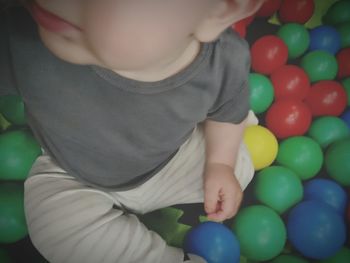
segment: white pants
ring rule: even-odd
[[[203,183],[203,173],[205,158],[205,145],[202,125],[198,125],[191,136],[182,146],[170,162],[160,171],[144,184],[130,190],[119,192],[113,192],[103,191],[84,185],[54,163],[52,159],[47,155],[40,156],[34,164],[30,172],[30,176],[25,182],[25,213],[30,237],[33,244],[40,253],[51,263],[177,263],[183,262],[183,251],[178,248],[168,246],[158,234],[149,230],[140,222],[135,214],[143,214],[161,208],[177,204],[194,203],[204,202]],[[238,155],[235,173],[243,189],[248,185],[254,175],[254,169],[248,153],[242,142]]]

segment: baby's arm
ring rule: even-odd
[[[246,119],[239,124],[234,124],[226,122],[218,122],[207,119],[204,123],[204,129],[206,144],[206,162],[204,176],[205,211],[208,213],[208,218],[215,221],[222,221],[231,218],[236,214],[242,199],[243,194],[240,185],[235,176],[233,176],[235,163],[237,157],[239,146],[242,141],[244,130],[246,126]]]

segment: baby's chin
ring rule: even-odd
[[[55,33],[51,32],[39,27],[39,35],[45,47],[54,55],[60,59],[70,63],[84,65],[90,64],[94,64],[99,65],[100,63],[91,53],[79,39],[78,37],[63,36]]]

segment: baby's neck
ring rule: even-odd
[[[200,50],[200,43],[197,39],[192,39],[186,47],[180,50],[169,59],[169,57],[166,61],[160,62],[157,66],[141,70],[133,71],[125,71],[113,70],[118,74],[125,77],[136,80],[141,81],[151,82],[158,81],[165,79],[177,73],[192,63],[198,54]]]

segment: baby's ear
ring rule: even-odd
[[[201,42],[210,42],[215,40],[225,29],[238,21],[247,17],[255,13],[261,6],[265,0],[219,0],[209,13],[209,16],[200,23],[194,32],[194,36]]]

